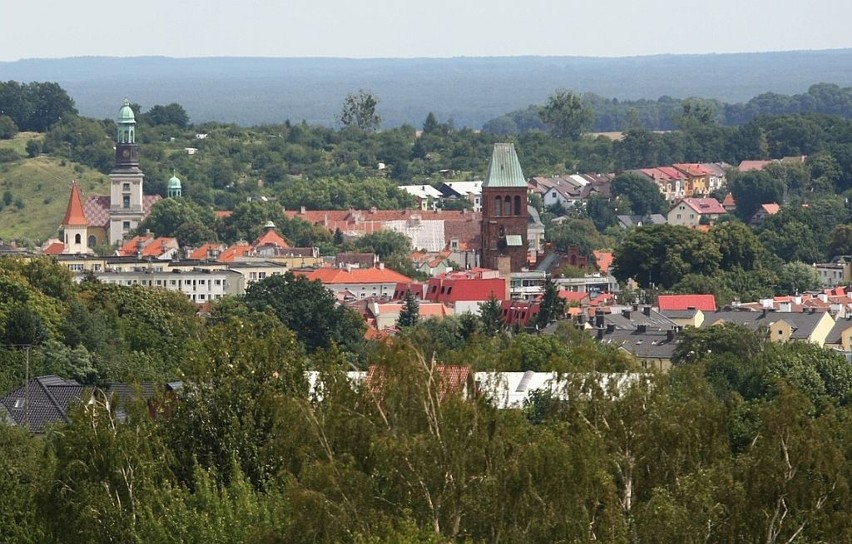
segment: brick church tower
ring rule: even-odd
[[[487,268],[500,269],[499,262],[504,260],[500,257],[509,257],[511,272],[517,272],[527,266],[528,248],[527,234],[528,222],[527,199],[527,183],[523,173],[513,143],[496,143],[494,147],[492,157],[482,187],[482,223],[481,227],[482,265]]]

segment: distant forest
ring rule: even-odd
[[[377,95],[384,129],[408,124],[419,127],[430,111],[442,122],[475,129],[504,114],[544,103],[556,89],[571,89],[581,94],[592,93],[601,98],[596,110],[596,130],[623,130],[625,109],[613,107],[626,101],[640,101],[634,105],[647,128],[666,129],[671,120],[664,106],[692,96],[734,105],[771,92],[791,96],[804,94],[813,83],[823,82],[852,87],[852,49],[837,50],[713,55],[670,55],[624,58],[535,57],[455,58],[451,59],[211,58],[173,59],[164,57],[39,59],[0,63],[0,81],[55,81],[68,91],[81,115],[110,119],[125,96],[147,109],[157,104],[182,103],[194,124],[212,121],[251,126],[305,121],[312,125],[335,126],[345,95],[363,88]],[[736,114],[725,111],[723,123],[735,122]],[[740,123],[751,114],[747,107],[740,115]]]

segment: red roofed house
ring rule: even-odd
[[[151,257],[160,260],[171,260],[179,253],[179,246],[176,238],[168,237],[155,237],[148,233],[147,235],[137,236],[129,240],[119,248],[116,253],[119,256],[124,256]]]
[[[694,309],[700,310],[703,312],[715,312],[717,309],[714,295],[710,294],[686,294],[682,295],[659,295],[658,300],[659,312],[670,311],[678,311]]]
[[[397,284],[411,282],[410,278],[387,268],[381,263],[378,267],[372,268],[325,268],[294,270],[295,274],[303,276],[310,280],[318,280],[337,296],[358,298],[376,297],[390,299],[393,295]]]
[[[446,273],[429,279],[424,296],[425,300],[443,303],[451,307],[456,314],[469,312],[475,315],[479,315],[479,305],[493,296],[500,300],[508,300],[507,289],[507,279],[499,277],[497,270],[481,269]]]
[[[772,163],[777,161],[769,160],[742,160],[737,169],[739,172],[758,171],[762,170],[765,166]]]
[[[255,255],[264,256],[273,256],[277,254],[278,250],[283,249],[288,249],[290,246],[282,236],[275,231],[275,225],[272,221],[268,221],[264,226],[264,233],[256,239],[253,245]]]
[[[613,255],[611,251],[603,250],[594,250],[593,255],[595,260],[595,264],[598,270],[602,274],[608,274],[613,261]]]
[[[776,203],[763,203],[760,207],[754,214],[750,220],[750,224],[755,226],[761,224],[769,216],[779,213],[780,209],[780,205]]]
[[[668,225],[684,226],[695,228],[701,225],[706,225],[711,224],[716,221],[718,217],[727,213],[723,206],[715,198],[683,198],[674,205],[669,212],[667,217]]]

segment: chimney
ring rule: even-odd
[[[306,211],[306,207],[304,206],[300,206],[300,215],[305,215]]]
[[[594,322],[595,327],[600,329],[604,327],[604,315],[602,310],[598,309],[595,313],[595,324]]]
[[[647,332],[647,325],[645,324],[642,324],[638,325],[638,332],[643,333],[643,334]]]
[[[603,328],[598,328],[596,334],[596,335],[597,340],[602,340],[604,337],[604,332],[605,332]]]
[[[672,329],[670,329],[666,331],[666,337],[668,341],[672,341],[674,340],[676,331]]]
[[[631,316],[631,311],[628,309],[623,309],[621,313],[622,313],[622,316],[629,320]]]
[[[615,325],[610,323],[606,325],[606,331],[607,333],[611,333],[614,332],[615,328]]]
[[[651,307],[650,305],[646,305],[643,309],[643,314],[647,317],[649,317],[651,314]]]
[[[761,317],[765,318],[767,316],[767,312],[768,312],[767,308],[763,308],[762,311],[762,315]]]
[[[381,262],[379,262],[378,265],[379,270],[384,270],[385,268],[385,263]]]

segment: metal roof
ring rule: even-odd
[[[527,182],[522,171],[513,143],[496,143],[494,146],[491,160],[483,184],[483,188],[494,187],[498,187],[527,188]]]

